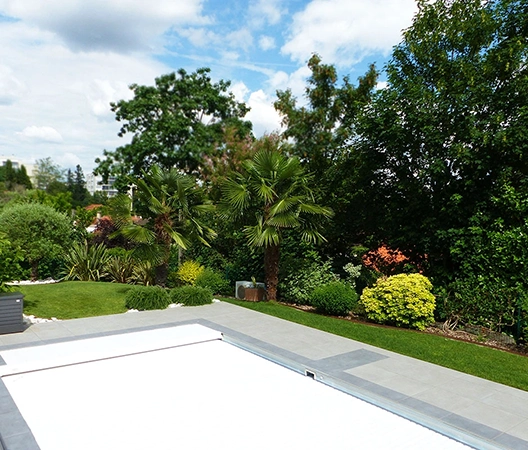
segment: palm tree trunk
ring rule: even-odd
[[[155,267],[155,284],[158,286],[165,287],[167,282],[168,274],[168,263],[164,263],[160,265]]]
[[[277,297],[277,288],[279,275],[279,271],[280,249],[279,245],[273,245],[265,247],[264,254],[265,276],[265,281],[267,290],[267,294],[268,300],[276,301]]]

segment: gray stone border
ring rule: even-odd
[[[0,346],[0,351],[21,348],[138,332],[191,324],[199,324],[223,333],[226,341],[304,374],[308,370],[317,380],[342,391],[366,401],[475,448],[494,450],[504,448],[523,450],[528,446],[526,441],[414,398],[347,373],[345,370],[380,360],[387,357],[372,351],[362,349],[318,360],[312,360],[295,353],[216,323],[206,319],[192,319],[186,320],[126,329],[24,343]],[[0,377],[0,450],[40,450],[40,448]],[[5,363],[0,356],[0,364]]]

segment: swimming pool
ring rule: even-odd
[[[220,333],[200,325],[184,325],[173,327],[9,350],[0,352],[5,365],[0,366],[2,380],[42,450],[127,449],[298,449],[367,449],[464,449],[469,447],[418,424],[281,366],[227,342]]]

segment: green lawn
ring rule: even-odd
[[[24,293],[24,314],[44,318],[55,317],[59,319],[69,319],[113,314],[125,312],[124,296],[130,285],[109,283],[68,281],[54,284],[17,286],[16,290]]]
[[[224,298],[227,302],[352,339],[480,377],[528,391],[528,357],[467,343],[444,338],[440,336],[401,329],[362,324],[301,311],[280,304],[269,302],[253,303]],[[66,319],[112,314],[125,312],[124,296],[130,286],[121,284],[94,282],[80,282],[76,281],[55,284],[17,287],[25,296],[24,312],[38,317]]]
[[[300,311],[287,306],[271,302],[264,302],[256,303],[225,299],[225,301],[257,311],[294,322],[386,349],[493,381],[528,391],[528,357],[477,345],[445,338],[441,336],[428,334],[409,330],[364,324],[323,316],[308,312]]]

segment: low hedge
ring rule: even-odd
[[[212,303],[213,297],[211,290],[204,288],[196,286],[184,286],[172,289],[170,292],[170,299],[172,303],[177,303],[182,304],[186,306],[198,306]]]
[[[125,305],[127,309],[148,310],[163,309],[167,308],[171,301],[168,292],[163,288],[156,286],[134,286],[129,289],[125,295]]]

